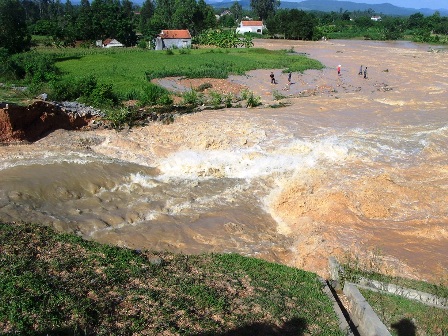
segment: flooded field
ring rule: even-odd
[[[310,270],[325,276],[328,255],[357,256],[366,260],[381,259],[383,271],[423,279],[440,280],[447,276],[448,260],[448,73],[440,70],[448,67],[448,54],[429,52],[429,46],[404,42],[338,41],[312,42],[273,40],[255,40],[256,46],[274,49],[290,49],[321,61],[327,68],[293,75],[292,85],[286,91],[287,76],[278,69],[255,70],[244,76],[231,76],[230,82],[245,86],[260,96],[266,106],[254,109],[238,108],[208,111],[179,117],[170,125],[154,124],[121,132],[107,130],[83,132],[57,131],[32,145],[0,146],[0,221],[31,221],[53,226],[60,231],[76,233],[86,238],[132,248],[163,250],[190,253],[233,251]],[[285,96],[286,107],[271,108],[275,91]],[[269,76],[271,70],[275,72],[278,84],[271,86]],[[368,68],[367,78],[358,74],[361,65]],[[337,65],[341,65],[341,75],[337,74]]]

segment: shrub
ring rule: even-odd
[[[28,52],[26,53],[16,54],[11,56],[11,60],[14,64],[13,66],[15,78],[18,79],[25,79],[28,83],[36,82],[38,83],[43,82],[47,82],[54,79],[57,73],[57,69],[55,65],[55,58],[51,55],[47,54],[43,54],[35,52]]]
[[[196,91],[192,89],[182,94],[183,104],[197,106],[201,104],[202,104],[202,96]]]
[[[109,109],[105,111],[105,119],[111,121],[113,127],[117,129],[121,128],[122,127],[126,124],[131,125],[134,121],[136,118],[136,112],[134,109],[130,108],[122,108],[118,109]]]
[[[165,54],[168,55],[174,55],[174,53],[172,49],[166,49]]]
[[[229,93],[225,95],[223,100],[224,100],[225,107],[229,108],[232,107],[232,104],[235,98],[233,94],[231,93]]]
[[[223,98],[221,94],[217,92],[213,91],[211,92],[210,93],[211,103],[214,108],[218,108],[221,104],[223,100]]]
[[[164,94],[158,99],[157,104],[165,106],[171,105],[173,104],[173,100],[169,94],[167,93],[165,94]]]
[[[142,106],[150,106],[155,105],[160,103],[160,99],[164,96],[168,96],[168,91],[164,88],[160,86],[156,85],[152,83],[149,83],[143,87],[143,92],[140,99],[139,104]],[[166,98],[164,98],[164,101],[166,101]],[[164,105],[166,104],[161,104]]]
[[[261,105],[261,98],[257,96],[255,96],[253,92],[250,92],[247,98],[247,107],[255,107]]]
[[[117,106],[119,102],[118,96],[114,93],[112,84],[99,84],[86,98],[80,99],[90,104],[97,107],[110,107]]]
[[[277,90],[276,90],[274,91],[273,92],[273,96],[276,101],[277,99],[277,101],[285,98],[286,97]]]

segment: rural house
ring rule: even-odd
[[[96,46],[105,48],[120,47],[124,47],[124,45],[115,39],[107,38],[109,39],[103,40],[105,41],[97,40],[96,42]]]
[[[264,26],[262,21],[241,21],[240,25],[236,28],[236,32],[240,34],[248,33],[249,32],[262,34]]]
[[[191,41],[192,39],[189,30],[163,30],[157,37],[155,41],[155,50],[159,50],[177,48],[181,49],[182,48],[187,48],[191,47]]]

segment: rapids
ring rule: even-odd
[[[381,269],[390,273],[439,281],[448,275],[448,93],[448,63],[448,54],[428,52],[428,46],[404,42],[333,41],[318,42],[257,40],[256,46],[277,49],[295,49],[319,60],[327,67],[323,70],[296,74],[286,99],[291,105],[281,108],[232,109],[207,111],[179,117],[170,125],[152,124],[146,127],[119,132],[105,130],[84,132],[57,131],[31,145],[0,146],[0,221],[31,221],[53,226],[59,231],[76,233],[88,239],[139,249],[165,250],[189,253],[216,252],[236,252],[307,269],[325,276],[328,255],[356,256],[368,262],[381,259]],[[269,70],[256,70],[245,76],[229,78],[235,83],[246,85],[267,103],[272,103],[272,91],[282,89],[269,84]],[[361,63],[369,69],[368,80],[357,74]],[[286,77],[277,70],[279,82],[286,82]],[[341,77],[335,72],[338,64],[342,65]],[[298,97],[298,92],[312,92],[306,96]]]

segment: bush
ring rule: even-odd
[[[156,85],[152,83],[148,83],[147,85],[143,87],[143,92],[140,98],[139,104],[142,106],[151,106],[159,104],[163,105],[167,105],[168,104],[164,104],[167,102],[166,96],[170,97],[168,91],[164,88],[160,86]],[[160,103],[163,101],[164,103]]]
[[[69,79],[62,81],[55,81],[51,83],[50,99],[60,101],[67,100],[69,101],[78,100],[84,103],[97,107],[110,107],[117,106],[119,102],[118,95],[114,92],[112,84],[99,84],[95,76],[86,76],[88,77],[83,77],[77,80]]]
[[[105,113],[105,119],[111,121],[113,127],[117,129],[118,129],[125,125],[126,124],[131,125],[134,121],[136,118],[136,112],[134,109],[130,108],[121,108],[119,109],[114,109],[106,110]]]
[[[195,107],[201,104],[202,104],[202,96],[196,91],[192,89],[182,94],[183,104],[189,105],[193,105]]]
[[[218,108],[221,104],[223,100],[223,98],[221,94],[217,92],[212,91],[211,93],[210,91],[211,104],[214,108]]]
[[[52,80],[56,77],[57,71],[55,64],[55,59],[52,55],[46,54],[42,54],[35,52],[29,52],[25,53],[17,54],[11,56],[10,62],[12,62],[12,68],[14,71],[14,79],[24,79],[30,83],[36,82],[37,83],[48,82]]]
[[[257,96],[255,96],[253,92],[250,92],[247,98],[247,107],[255,107],[261,105],[261,98]]]
[[[85,96],[80,100],[97,107],[110,107],[117,106],[119,102],[118,96],[114,93],[112,84],[100,84],[87,96]]]

